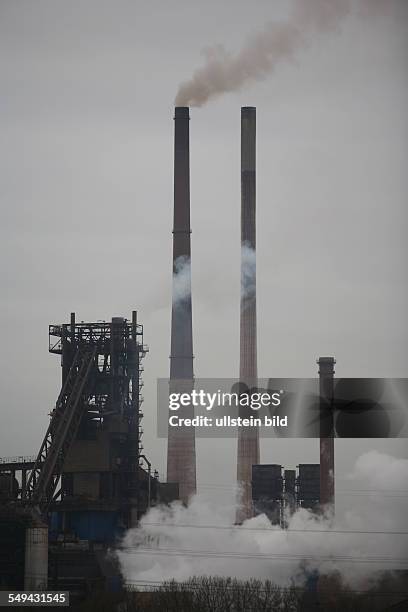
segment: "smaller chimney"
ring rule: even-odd
[[[319,366],[320,408],[320,502],[322,508],[334,516],[335,498],[335,476],[334,453],[334,429],[333,406],[334,384],[334,366],[336,362],[333,357],[320,357],[317,362]]]

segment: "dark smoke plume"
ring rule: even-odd
[[[392,4],[394,0],[321,0],[294,0],[292,12],[288,20],[282,23],[270,23],[260,32],[250,37],[239,52],[235,55],[230,54],[221,44],[204,50],[205,64],[197,69],[191,78],[180,85],[175,101],[175,106],[201,106],[211,99],[224,93],[239,90],[250,82],[264,80],[282,60],[289,60],[295,57],[314,34],[336,30],[354,6],[362,17],[381,14]]]

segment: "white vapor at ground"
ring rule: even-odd
[[[283,586],[294,580],[299,586],[314,569],[323,573],[337,570],[350,586],[356,587],[378,576],[378,571],[408,568],[408,536],[402,534],[400,525],[404,523],[404,510],[395,498],[387,501],[387,520],[384,521],[384,499],[375,495],[363,513],[352,510],[332,523],[325,517],[317,517],[302,508],[294,514],[285,530],[271,524],[265,515],[258,516],[237,527],[232,526],[235,513],[234,507],[217,507],[201,499],[198,494],[186,508],[176,502],[169,507],[154,507],[141,521],[140,528],[129,530],[117,552],[125,580],[129,583],[147,584],[167,580],[185,581],[192,576],[232,576],[243,579],[251,577],[268,579]],[[383,474],[387,481],[400,488],[407,485],[408,473],[408,461],[371,451],[359,457],[350,477],[357,482],[368,477],[379,487],[374,475]]]
[[[232,55],[221,45],[210,47],[204,50],[205,64],[196,70],[191,78],[180,85],[175,102],[176,106],[201,106],[211,99],[224,93],[239,90],[250,82],[262,80],[270,74],[281,61],[293,59],[315,34],[335,30],[354,8],[362,18],[387,13],[394,0],[294,0],[293,9],[287,21],[280,23],[269,23],[262,31],[250,36],[237,55]]]
[[[396,458],[376,450],[372,450],[361,455],[357,460],[353,471],[349,478],[355,480],[364,482],[367,488],[371,487],[383,490],[401,490],[408,491],[408,459]]]

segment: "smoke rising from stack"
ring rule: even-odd
[[[385,14],[393,3],[388,0],[359,0],[355,3],[348,0],[295,0],[288,20],[282,23],[270,23],[260,32],[249,37],[239,52],[235,55],[231,54],[221,45],[206,48],[203,53],[205,58],[204,65],[198,68],[190,78],[181,84],[176,96],[175,105],[202,106],[211,99],[228,92],[238,91],[248,84],[265,79],[281,62],[294,59],[315,35],[337,29],[354,7],[362,18]]]

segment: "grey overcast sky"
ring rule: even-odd
[[[80,320],[108,319],[138,310],[150,351],[145,363],[145,449],[160,472],[164,472],[165,443],[155,439],[155,378],[168,376],[170,339],[173,136],[173,103],[177,88],[202,62],[202,48],[222,42],[232,53],[239,50],[247,36],[262,29],[266,22],[285,19],[288,3],[283,0],[150,0],[0,0],[0,63],[1,341],[1,406],[0,455],[36,454],[59,390],[60,370],[58,358],[48,354],[48,324],[67,321],[72,309]],[[259,375],[264,376],[315,376],[318,355],[336,355],[338,376],[406,376],[408,363],[407,318],[407,273],[408,115],[408,2],[389,0],[387,16],[368,19],[351,14],[337,31],[315,37],[294,61],[280,64],[270,78],[191,110],[191,172],[193,308],[196,377],[237,376],[239,328],[240,106],[255,105],[258,109],[258,285]],[[199,443],[199,483],[234,481],[235,441]],[[262,460],[293,466],[300,462],[317,460],[317,441],[266,442],[262,446]],[[403,456],[406,442],[337,441],[338,469],[345,471],[360,450],[375,447]]]

